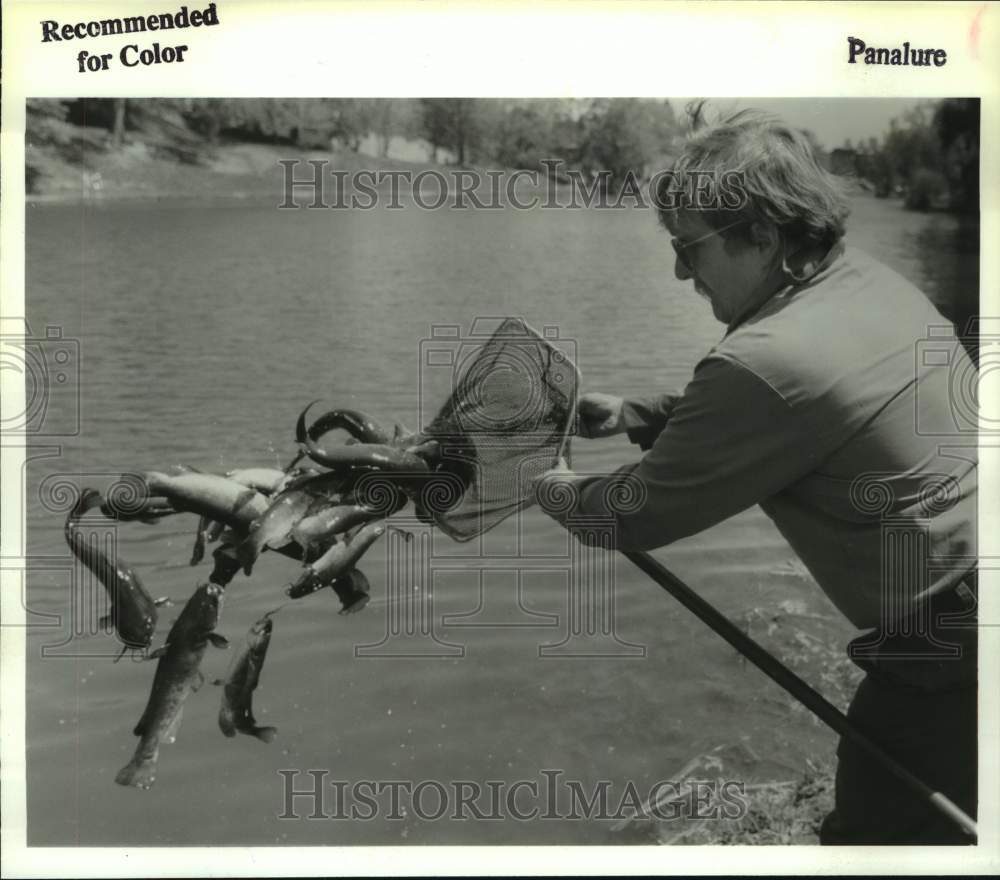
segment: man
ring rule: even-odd
[[[541,505],[557,483],[571,484],[576,502],[552,516],[571,528],[574,516],[613,515],[617,546],[635,551],[662,547],[759,503],[833,602],[863,634],[850,645],[851,658],[868,673],[848,710],[851,719],[913,773],[974,816],[976,808],[976,644],[974,623],[976,547],[976,438],[961,437],[955,427],[949,378],[973,370],[955,336],[937,336],[950,361],[919,359],[921,341],[946,322],[915,286],[843,241],[848,208],[837,181],[817,164],[806,139],[774,118],[747,111],[691,139],[669,179],[676,191],[700,194],[679,207],[661,190],[660,221],[673,233],[676,278],[691,281],[727,328],[724,338],[701,360],[684,392],[631,401],[600,393],[584,394],[578,403],[582,435],[594,439],[626,432],[647,454],[607,477],[583,477],[561,467],[543,476],[536,488]],[[819,839],[826,844],[968,844],[964,834],[851,743],[840,742],[835,810],[824,822]],[[641,483],[646,500],[635,512],[608,514],[602,501],[612,484],[627,480]],[[736,171],[742,195],[736,208],[729,190]]]

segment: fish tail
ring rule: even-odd
[[[136,756],[118,772],[115,779],[116,783],[120,785],[140,788],[144,790],[150,789],[155,781],[157,765],[155,756]]]
[[[272,726],[258,726],[249,731],[254,737],[265,743],[271,743],[275,738],[277,734],[277,728]]]
[[[236,736],[236,730],[234,712],[229,708],[223,705],[219,713],[218,722],[220,729],[225,736],[231,738]]]

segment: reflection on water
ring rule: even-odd
[[[979,315],[979,277],[980,231],[979,214],[952,216],[937,215],[918,233],[904,242],[905,246],[912,246],[921,258],[923,288],[945,317],[952,321],[974,360],[978,362],[979,331],[977,319]]]
[[[898,271],[922,289],[947,319],[953,322],[971,354],[975,357],[978,349],[979,281],[980,229],[979,214],[916,213],[902,210],[897,202],[861,198],[855,199],[848,225],[848,238]]]
[[[80,344],[80,432],[34,448],[28,476],[28,550],[46,563],[29,578],[29,604],[55,627],[29,631],[27,710],[30,844],[609,843],[608,822],[426,822],[411,816],[365,822],[281,820],[281,769],[325,768],[335,780],[539,780],[542,770],[558,770],[590,789],[603,779],[645,791],[699,755],[732,744],[756,756],[753,779],[792,778],[810,757],[831,754],[834,738],[621,558],[612,565],[615,631],[622,642],[647,648],[618,657],[544,655],[539,646],[560,643],[567,599],[566,572],[514,574],[475,559],[434,581],[436,609],[450,621],[437,635],[463,652],[414,659],[357,657],[354,646],[380,643],[391,620],[383,546],[366,563],[374,599],[365,613],[341,617],[334,597],[317,594],[280,611],[255,708],[259,722],[280,728],[274,744],[222,737],[216,725],[218,692],[208,684],[190,699],[179,740],[163,750],[156,787],[148,794],[118,787],[111,780],[135,747],[132,728],[145,702],[154,667],[143,663],[111,663],[101,636],[80,634],[65,656],[40,656],[68,625],[90,632],[97,613],[71,618],[61,514],[38,496],[44,480],[62,475],[102,488],[123,471],[185,463],[210,471],[287,462],[298,410],[311,399],[367,410],[380,421],[423,425],[442,403],[450,382],[422,358],[433,325],[468,327],[476,316],[518,315],[573,342],[585,388],[644,395],[683,386],[697,360],[722,334],[703,302],[673,276],[673,253],[652,215],[640,212],[278,212],[268,205],[179,202],[28,207],[27,300],[32,328],[55,324]],[[853,634],[811,582],[766,517],[755,508],[657,554],[733,619],[769,621],[753,634],[776,650],[808,623],[823,639],[844,644]],[[976,311],[976,236],[963,219],[907,214],[894,204],[864,198],[856,201],[849,237],[920,285],[953,317]],[[120,551],[153,593],[183,601],[209,569],[188,567],[195,522],[190,517],[120,529]],[[288,560],[266,553],[249,579],[238,577],[228,591],[221,630],[237,645],[252,622],[275,606],[296,569]],[[574,466],[583,472],[607,470],[638,455],[623,438],[574,445]],[[566,534],[534,509],[518,523],[525,544],[559,560]],[[509,558],[517,535],[491,532],[490,557]],[[829,693],[830,679],[801,651],[800,672]],[[229,657],[211,648],[205,670],[208,681],[223,674]],[[180,605],[160,614],[159,641]],[[798,609],[774,624],[777,607]]]

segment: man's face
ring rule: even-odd
[[[680,280],[693,280],[696,291],[710,301],[714,316],[721,322],[729,324],[765,281],[769,273],[769,256],[764,251],[741,236],[734,236],[728,240],[713,230],[698,213],[681,211],[674,217],[673,232],[691,268],[675,255],[675,276]],[[687,248],[682,245],[696,241]]]

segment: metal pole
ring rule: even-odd
[[[861,748],[973,839],[977,837],[976,822],[943,794],[930,788],[853,725],[846,716],[819,693],[746,634],[649,554],[637,551],[621,551],[625,556],[744,656],[839,734]]]

